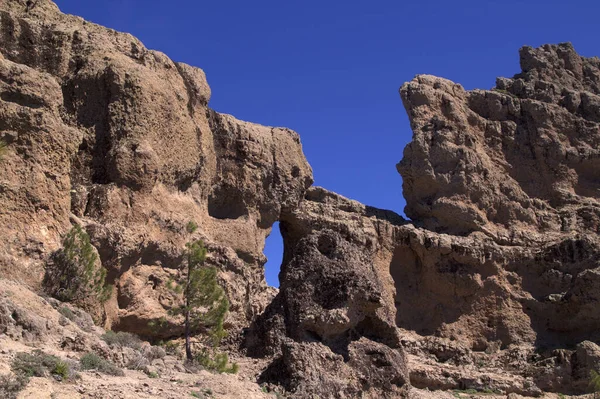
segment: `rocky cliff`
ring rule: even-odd
[[[403,177],[407,220],[394,213],[369,207],[315,186],[297,134],[285,128],[263,127],[209,109],[210,90],[203,72],[147,48],[135,38],[61,13],[52,1],[0,0],[0,139],[8,144],[0,181],[0,277],[39,292],[47,264],[73,223],[84,226],[115,289],[107,303],[90,309],[105,328],[132,332],[150,339],[172,338],[182,333],[174,323],[157,331],[148,323],[166,315],[178,300],[166,286],[179,273],[185,242],[201,238],[209,248],[208,264],[216,266],[232,304],[226,327],[239,351],[266,366],[254,375],[259,382],[283,387],[292,397],[432,397],[425,390],[471,389],[537,395],[546,392],[581,393],[587,388],[589,371],[600,368],[599,170],[597,164],[600,120],[600,60],[580,57],[569,44],[521,49],[522,72],[511,79],[499,78],[494,89],[466,91],[459,85],[433,76],[418,76],[399,90],[415,134],[397,168]],[[275,221],[280,221],[285,250],[278,291],[264,282],[264,242]],[[0,320],[0,335],[26,326],[7,310]],[[11,334],[11,339],[28,341],[29,334]]]
[[[314,360],[311,372],[297,368],[293,353],[306,342],[319,346],[318,356],[331,356],[333,376],[345,379],[344,368],[333,363],[357,364],[386,377],[383,385],[372,373],[357,373],[361,391],[375,386],[385,393],[395,392],[389,381],[399,381],[402,372],[383,350],[371,350],[366,358],[351,348],[369,340],[386,348],[405,349],[412,386],[440,389],[488,389],[538,396],[542,391],[585,392],[591,370],[600,366],[600,295],[598,222],[600,169],[594,167],[598,145],[598,132],[600,61],[578,56],[570,44],[521,49],[522,72],[511,79],[500,78],[492,91],[465,91],[460,85],[433,76],[419,76],[399,89],[415,134],[397,168],[403,177],[409,222],[390,212],[370,208],[315,187],[309,189],[302,204],[291,213],[282,214],[282,231],[286,248],[281,274],[282,284],[278,296],[258,320],[255,334],[268,340],[249,339],[250,345],[279,355],[276,379],[286,382],[291,390],[305,391],[307,382],[317,391],[324,378],[320,362]]]
[[[105,311],[105,325],[149,335],[148,321],[161,316],[173,300],[163,285],[178,270],[185,241],[201,238],[209,246],[211,256],[209,262],[220,267],[233,306],[230,321],[238,330],[261,311],[273,295],[264,280],[264,240],[282,211],[294,208],[312,182],[312,172],[303,155],[298,135],[290,130],[247,123],[209,109],[210,90],[202,70],[172,61],[162,53],[148,50],[134,37],[95,25],[74,16],[63,15],[51,1],[1,1],[0,75],[2,139],[9,145],[0,182],[0,234],[7,238],[0,243],[0,272],[4,277],[17,279],[33,287],[40,285],[48,255],[60,245],[60,239],[75,220],[85,226],[116,290]],[[200,226],[191,236],[185,228],[190,221]]]

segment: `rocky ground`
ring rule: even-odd
[[[69,362],[78,376],[69,380],[61,380],[55,376],[31,377],[24,389],[18,394],[18,398],[42,399],[79,398],[174,398],[198,397],[203,398],[280,398],[289,396],[275,386],[257,383],[256,376],[267,367],[267,362],[240,356],[233,356],[232,360],[238,362],[241,370],[236,374],[220,374],[187,366],[180,356],[168,354],[147,363],[140,363],[132,370],[130,364],[135,355],[131,348],[108,344],[102,340],[103,329],[94,326],[90,316],[79,310],[49,298],[41,297],[19,284],[0,279],[0,375],[13,375],[11,368],[17,353],[31,353],[38,349]],[[99,353],[119,366],[125,375],[111,376],[97,370],[78,370],[77,362],[83,354],[91,351]],[[406,393],[412,398],[491,398],[508,396],[491,393],[455,390],[433,392],[427,389],[414,388]],[[73,310],[72,321],[63,315],[65,307]],[[427,365],[419,365],[419,370],[427,369]],[[422,361],[415,357],[415,366]],[[519,394],[509,398],[522,398]],[[546,398],[559,397],[546,394]]]

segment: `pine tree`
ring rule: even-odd
[[[173,287],[173,282],[169,283],[170,288],[177,293],[182,293],[184,302],[181,306],[172,311],[172,315],[182,315],[184,320],[185,348],[187,359],[191,361],[194,357],[191,348],[191,336],[203,329],[207,332],[210,344],[213,348],[217,346],[225,335],[223,324],[225,316],[229,308],[229,302],[222,287],[217,282],[217,269],[213,267],[205,267],[204,262],[206,258],[207,251],[202,241],[194,241],[186,244],[186,272],[184,278],[179,281],[177,285]]]
[[[57,251],[51,256],[51,260],[47,266],[44,281],[44,285],[50,294],[60,300],[70,302],[85,301],[92,296],[104,303],[110,296],[112,287],[105,284],[106,269],[102,267],[96,267],[98,257],[88,235],[79,225],[75,225],[68,233],[63,240],[63,247]]]

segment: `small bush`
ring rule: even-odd
[[[215,350],[210,351],[206,349],[204,349],[198,353],[195,360],[203,367],[208,370],[213,371],[220,373],[227,373],[234,374],[239,371],[239,365],[236,363],[228,364],[229,362],[228,356],[226,353],[222,353]]]
[[[80,362],[82,370],[96,370],[102,373],[115,376],[124,376],[124,372],[119,368],[111,362],[101,357],[94,353],[86,353],[80,358]]]
[[[7,145],[5,141],[1,140],[0,141],[0,161],[2,161],[7,152]]]
[[[58,312],[66,318],[71,321],[75,321],[76,319],[76,317],[74,313],[70,308],[66,306],[62,306],[62,307],[58,309]]]
[[[149,346],[135,352],[135,357],[130,360],[126,366],[129,369],[140,370],[151,364],[153,360],[160,359],[167,355],[163,348],[155,346]]]
[[[151,371],[147,372],[146,371],[146,375],[150,378],[152,379],[159,378],[159,374],[155,372]]]
[[[137,351],[134,358],[130,359],[126,365],[127,370],[128,369],[137,370],[141,370],[143,369],[150,364],[150,362],[141,352]]]
[[[151,362],[157,359],[161,359],[165,357],[166,355],[166,350],[159,346],[151,346],[146,348],[145,348],[143,352],[145,357]]]
[[[181,352],[181,345],[179,344],[175,341],[169,341],[164,344],[164,347],[167,354],[174,355],[179,355]]]
[[[108,331],[103,334],[101,338],[109,345],[114,346],[124,347],[128,347],[139,351],[142,347],[142,341],[137,335],[127,332],[118,332]]]
[[[189,221],[186,226],[186,231],[190,234],[192,234],[197,230],[198,226],[194,221]]]
[[[590,374],[591,379],[590,380],[590,390],[595,393],[594,397],[596,398],[600,398],[600,372],[599,372],[592,370]]]
[[[63,241],[63,248],[53,253],[50,261],[47,265],[43,283],[50,295],[64,302],[84,302],[92,296],[101,302],[105,302],[112,294],[112,285],[105,285],[106,269],[102,267],[96,267],[98,256],[91,243],[88,235],[80,226],[76,225],[69,232]]]
[[[70,370],[69,366],[66,362],[62,361],[58,361],[55,365],[54,367],[51,371],[52,374],[57,376],[61,378],[62,379],[68,379],[70,375]]]
[[[22,375],[0,375],[0,397],[4,399],[17,399],[18,393],[24,389],[28,383],[29,379]]]
[[[61,378],[62,379],[68,379],[70,376],[70,368],[68,364],[56,356],[49,355],[39,350],[29,353],[21,352],[16,355],[12,363],[12,369],[17,375],[21,375],[25,377],[44,377],[48,375],[53,375]]]
[[[69,320],[74,323],[80,328],[84,331],[89,332],[94,331],[95,327],[94,321],[91,316],[87,313],[80,309],[75,308],[73,309],[65,305],[63,305],[57,308],[57,310],[62,316],[63,321],[61,321],[61,325],[65,325],[67,324],[66,320]]]

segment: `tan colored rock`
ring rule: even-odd
[[[398,169],[403,176],[407,215],[432,230],[462,235],[479,231],[501,243],[547,241],[546,234],[575,232],[598,232],[598,170],[596,166],[598,118],[598,84],[594,77],[600,75],[600,62],[577,55],[570,43],[533,49],[527,47],[521,50],[522,73],[511,79],[499,78],[496,87],[490,91],[476,90],[467,92],[459,85],[444,79],[423,75],[402,86],[400,92],[414,131],[413,140],[406,148]]]
[[[574,373],[572,351],[559,349],[536,353],[536,347],[564,348],[576,345],[583,339],[597,340],[599,316],[594,289],[597,246],[595,238],[564,235],[561,241],[540,246],[506,246],[477,236],[463,237],[437,233],[416,227],[392,212],[369,207],[314,186],[295,211],[282,216],[281,225],[285,251],[279,294],[253,327],[247,339],[251,356],[276,355],[272,367],[280,372],[274,375],[267,373],[263,377],[283,384],[299,394],[319,384],[309,371],[291,378],[288,370],[294,367],[286,351],[308,341],[322,347],[321,352],[331,354],[328,367],[309,360],[311,355],[293,357],[294,361],[328,370],[328,378],[356,381],[358,376],[338,365],[334,354],[345,355],[351,342],[365,338],[384,344],[392,350],[403,348],[410,353],[407,361],[411,383],[418,388],[492,390],[538,396],[542,391],[581,392],[585,378]],[[374,378],[363,386],[377,388]]]
[[[49,254],[59,247],[72,222],[82,223],[99,253],[103,266],[108,269],[108,282],[116,286],[115,295],[106,305],[105,325],[149,335],[155,334],[147,325],[152,319],[165,315],[167,304],[172,305],[164,286],[168,277],[177,274],[186,241],[202,238],[210,248],[209,263],[218,266],[233,307],[228,323],[238,331],[265,308],[273,293],[264,280],[264,241],[281,212],[294,208],[312,181],[312,172],[303,154],[298,134],[286,129],[261,126],[216,113],[207,107],[211,92],[201,69],[174,62],[160,52],[148,50],[136,38],[61,13],[51,0],[34,1],[4,0],[0,2],[0,42],[1,138],[9,144],[0,182],[0,234],[11,239],[0,243],[0,274],[38,288]],[[185,227],[191,220],[200,227],[191,235]]]

